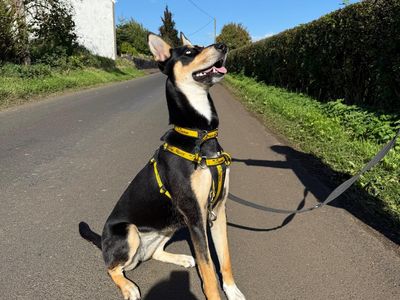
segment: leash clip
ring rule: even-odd
[[[317,209],[323,206],[323,203],[319,203],[315,205],[312,209],[313,211],[313,209]]]
[[[208,221],[210,228],[213,226],[213,222],[216,221],[217,217],[216,213],[211,209],[209,209],[208,220]]]

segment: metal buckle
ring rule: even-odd
[[[199,137],[198,137],[200,140],[204,140],[203,139],[208,133],[208,131],[204,130],[200,130],[198,133]]]
[[[217,217],[217,216],[213,210],[211,208],[208,213],[208,221],[210,228],[213,226],[213,222],[216,221]]]
[[[207,158],[206,156],[201,156],[201,159],[199,163],[201,169],[204,169],[208,167],[206,162]]]

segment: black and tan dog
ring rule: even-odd
[[[206,226],[211,225],[211,233],[219,261],[223,282],[223,288],[229,300],[241,300],[245,298],[236,285],[233,278],[227,236],[225,205],[228,190],[230,157],[222,149],[217,140],[218,116],[208,90],[211,86],[221,80],[226,72],[224,65],[228,48],[223,44],[214,44],[207,47],[194,46],[181,34],[183,46],[173,49],[157,35],[150,34],[148,38],[149,47],[158,62],[161,71],[168,76],[166,83],[166,93],[170,122],[174,127],[163,136],[164,143],[149,162],[133,180],[121,197],[105,224],[101,240],[101,247],[109,275],[122,292],[124,299],[141,299],[138,287],[124,276],[124,271],[134,269],[139,262],[150,258],[187,267],[195,267],[195,260],[190,256],[165,252],[164,247],[176,230],[184,226],[188,227],[195,252],[197,266],[203,283],[203,291],[208,299],[220,299],[218,283],[210,253]],[[82,236],[87,239],[93,239],[81,229]]]

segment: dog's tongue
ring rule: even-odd
[[[227,73],[227,69],[223,66],[219,68],[215,67],[212,67],[215,69],[220,73],[224,74]]]
[[[216,72],[224,74],[227,73],[227,69],[223,66],[218,68],[214,66],[209,69],[204,72],[210,73],[212,72],[214,73],[218,73]]]

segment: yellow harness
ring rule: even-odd
[[[208,158],[204,156],[200,156],[198,152],[193,154],[171,145],[164,143],[162,149],[187,160],[193,162],[203,168],[210,167],[216,167],[217,173],[217,183],[213,178],[210,194],[210,201],[211,211],[213,205],[218,199],[220,197],[223,184],[224,171],[222,165],[230,166],[232,160],[230,155],[226,152],[222,152],[221,155],[215,158]],[[198,131],[176,126],[173,128],[177,133],[200,140],[199,145],[210,139],[217,138],[218,134],[218,130],[214,130],[209,132],[203,132],[202,136]],[[153,166],[155,176],[159,189],[160,193],[166,195],[169,199],[173,199],[171,195],[164,185],[161,179],[157,166],[157,162],[154,157],[149,161]]]

